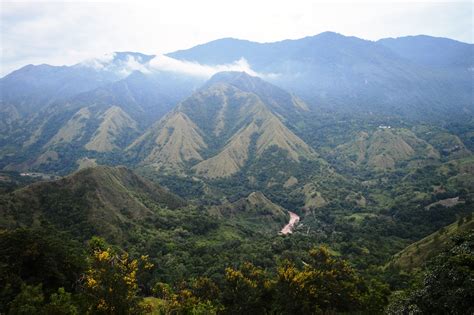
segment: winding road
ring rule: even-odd
[[[290,216],[290,220],[288,224],[284,226],[280,232],[280,234],[287,235],[287,234],[291,234],[293,229],[295,225],[299,222],[300,218],[297,214],[290,211],[289,212]]]

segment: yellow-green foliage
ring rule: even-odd
[[[169,285],[165,283],[157,283],[152,291],[156,297],[152,297],[144,299],[144,303],[150,310],[150,314],[216,314],[223,309],[216,300],[220,292],[216,284],[206,277],[201,277],[189,283],[183,283],[175,290]]]
[[[174,287],[164,283],[158,283],[154,289],[154,294],[158,299],[149,300],[154,309],[154,314],[213,314],[217,312],[221,314],[315,314],[355,311],[364,309],[379,312],[386,301],[387,291],[383,285],[375,284],[366,285],[353,268],[345,261],[333,256],[328,248],[323,246],[309,251],[308,262],[304,262],[303,268],[297,267],[294,262],[285,261],[280,264],[276,273],[272,273],[249,262],[243,263],[239,268],[233,267],[226,267],[223,282],[218,286],[208,278],[199,278],[189,283],[181,283]]]
[[[137,277],[141,269],[150,269],[154,266],[148,260],[148,256],[143,256],[139,259],[130,259],[127,253],[119,254],[115,253],[111,248],[101,249],[101,248],[94,249],[89,262],[90,266],[84,275],[83,286],[86,294],[90,312],[102,314],[132,314],[141,312],[141,305],[138,296],[138,284]]]
[[[310,251],[310,261],[305,264],[302,270],[296,267],[293,263],[287,262],[279,267],[276,286],[278,294],[279,308],[288,313],[318,314],[333,311],[349,311],[358,309],[360,307],[362,296],[360,289],[361,281],[356,272],[346,261],[338,259],[331,255],[327,247],[321,246]]]

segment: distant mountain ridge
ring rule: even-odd
[[[448,67],[451,66],[468,68],[474,66],[474,49],[473,45],[445,38],[427,36],[425,35],[419,35],[417,36],[410,36],[395,38],[387,38],[378,40],[377,42],[387,47],[399,55],[418,64],[430,66]],[[440,46],[444,49],[440,52]]]
[[[455,111],[472,116],[474,111],[472,88],[474,59],[474,45],[448,39],[425,36],[405,37],[393,39],[385,39],[374,42],[330,32],[295,40],[287,40],[271,43],[259,43],[229,38],[217,40],[188,49],[174,52],[167,55],[174,58],[211,65],[226,63],[245,58],[254,71],[265,73],[274,73],[278,75],[270,78],[271,82],[299,95],[312,105],[352,111],[378,112],[388,114],[395,114],[413,118],[440,118],[444,115],[455,115]]]
[[[474,45],[451,40],[422,35],[382,39],[374,42],[331,32],[324,33],[295,40],[286,40],[270,43],[260,43],[230,38],[220,39],[191,48],[170,53],[166,55],[177,60],[194,62],[210,66],[229,64],[243,58],[256,73],[269,74],[266,80],[300,96],[313,108],[325,107],[344,111],[376,112],[404,116],[408,118],[441,119],[461,113],[459,117],[472,116],[474,111],[472,88],[474,63]],[[119,99],[139,96],[135,101],[143,102],[141,110],[158,111],[156,117],[163,115],[163,110],[157,110],[156,106],[166,103],[165,112],[170,109],[169,103],[175,103],[187,96],[204,81],[190,74],[156,70],[150,64],[157,56],[131,52],[117,52],[98,58],[90,59],[72,66],[29,65],[13,72],[0,79],[0,110],[3,116],[0,123],[7,124],[18,115],[22,116],[85,92],[89,92],[99,88],[107,89],[89,96],[105,100],[101,93],[118,93]],[[134,92],[130,95],[122,95],[127,87],[120,84],[114,87],[109,85],[125,79],[129,85],[136,81],[132,79],[135,71],[154,73],[153,77],[158,77],[158,87],[153,92],[149,90]],[[145,87],[148,83],[139,80],[139,85]],[[150,103],[150,95],[157,100]]]
[[[53,66],[44,64],[40,65],[27,65],[7,75],[0,79],[1,103],[3,105],[13,104],[17,107],[21,114],[25,115],[40,110],[46,106],[73,96],[83,92],[89,91],[103,85],[120,79],[121,75],[113,71],[109,71],[102,66],[98,69],[98,63],[82,63],[72,66]]]

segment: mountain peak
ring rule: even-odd
[[[257,84],[265,82],[263,80],[257,77],[251,75],[243,71],[226,71],[222,72],[219,72],[213,75],[204,86],[205,88],[218,83],[224,83],[233,85],[242,89],[246,90],[248,89],[244,87],[253,87]]]
[[[365,45],[369,44],[369,45],[373,43],[373,41],[368,40],[361,38],[353,36],[348,36],[335,32],[330,31],[326,31],[315,35],[307,37],[303,39],[312,43],[318,43],[318,45],[335,45],[334,48],[338,48],[338,46],[353,45]]]
[[[307,105],[301,100],[277,86],[264,80],[259,77],[250,75],[246,72],[230,71],[217,73],[209,79],[202,89],[207,89],[218,84],[223,84],[230,85],[244,92],[255,94],[275,112],[279,114],[279,116],[288,118],[298,114],[299,111],[307,111],[308,109]]]
[[[118,60],[122,61],[126,61],[131,57],[135,58],[138,62],[145,63],[149,61],[155,57],[155,55],[147,55],[142,53],[136,52],[131,52],[125,51],[127,52],[114,52],[113,55],[113,61],[118,61]]]
[[[225,80],[238,78],[242,77],[251,78],[255,78],[252,76],[244,71],[221,71],[223,72],[219,72],[213,75],[210,80],[214,80],[212,79],[219,80]]]
[[[283,91],[276,86],[264,80],[259,77],[255,76],[243,71],[225,71],[223,72],[219,72],[213,75],[206,83],[202,88],[205,89],[217,84],[225,84],[230,85],[239,89],[245,92],[260,94],[265,91],[268,91],[263,94],[272,93],[280,93]]]
[[[319,37],[336,38],[340,38],[347,37],[339,33],[330,31],[326,31],[321,33],[320,33],[314,36],[315,37]]]

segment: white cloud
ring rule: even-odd
[[[149,64],[143,62],[134,56],[132,55],[127,55],[125,60],[115,60],[116,53],[108,53],[100,57],[94,58],[89,58],[77,64],[77,66],[84,67],[92,68],[98,71],[108,71],[113,72],[122,77],[126,77],[134,71],[139,71],[143,73],[150,73],[151,71]]]
[[[124,76],[128,75],[134,71],[139,71],[143,73],[148,73],[150,72],[149,68],[147,64],[140,63],[135,57],[129,55],[128,57],[127,55],[127,60],[122,64],[122,68],[121,72]]]
[[[108,66],[113,60],[115,56],[115,53],[107,53],[102,56],[94,58],[90,58],[86,59],[79,64],[79,66],[89,67],[94,69],[97,70],[102,70]]]
[[[216,73],[224,71],[236,71],[245,72],[253,76],[258,76],[263,78],[271,76],[275,76],[275,74],[268,74],[258,73],[252,69],[245,58],[241,58],[229,64],[224,64],[212,66],[199,64],[195,62],[183,61],[163,55],[159,55],[150,61],[150,67],[157,71],[175,72],[200,77],[208,78]]]
[[[139,71],[143,73],[164,72],[172,72],[207,79],[219,72],[228,71],[234,71],[245,72],[250,75],[268,79],[277,77],[279,75],[272,73],[260,73],[253,70],[245,58],[241,58],[231,63],[210,66],[201,64],[196,62],[184,61],[172,58],[165,55],[159,55],[147,62],[141,60],[132,55],[127,55],[125,61],[119,59],[115,59],[116,53],[109,53],[97,58],[89,58],[79,63],[78,66],[89,67],[99,71],[111,71],[123,77],[127,76],[134,71]]]

